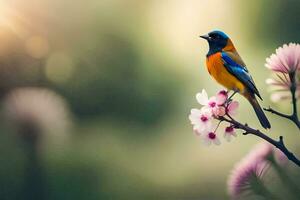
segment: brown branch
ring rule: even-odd
[[[285,154],[289,160],[296,164],[299,168],[300,166],[300,161],[293,153],[288,150],[284,143],[282,135],[281,137],[280,135],[279,140],[275,140],[271,138],[265,134],[258,130],[254,129],[250,127],[246,124],[244,125],[237,121],[232,118],[229,119],[225,117],[219,117],[218,119],[222,121],[225,121],[230,123],[233,124],[236,129],[240,129],[246,131],[242,134],[245,135],[251,134],[261,138],[273,145]]]
[[[268,108],[264,108],[265,111],[269,112],[278,116],[281,117],[288,119],[294,123],[298,128],[299,130],[300,128],[300,122],[298,118],[297,111],[297,110],[292,112],[294,113],[290,115],[285,114],[275,110],[270,107]],[[297,104],[295,103],[297,102],[293,103],[293,104]],[[295,107],[294,105],[293,107]]]

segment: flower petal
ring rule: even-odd
[[[203,123],[200,122],[195,124],[194,125],[193,129],[198,131],[200,133],[204,133],[210,130],[212,126],[212,125],[211,121],[207,121],[209,122]]]
[[[226,91],[224,90],[220,90],[222,91],[219,91],[216,97],[216,101],[218,105],[223,105],[226,101],[228,97],[228,95]]]
[[[201,136],[201,133],[197,130],[199,129],[195,129],[195,127],[193,130],[196,136]]]
[[[208,103],[208,96],[205,90],[203,89],[201,93],[197,93],[196,96],[196,98],[199,104],[202,105],[207,105]]]
[[[225,107],[221,106],[220,105],[217,109],[216,114],[216,116],[224,116],[226,114],[226,110]]]
[[[294,72],[299,69],[300,63],[300,46],[299,44],[291,43],[287,44],[289,45],[285,44],[283,46],[276,49],[276,53],[267,58],[265,66],[275,72],[278,72],[287,74],[293,72]]]
[[[192,109],[191,110],[191,114],[195,115],[199,115],[200,116],[202,112],[201,110],[194,108]]]
[[[273,94],[272,93],[270,100],[271,98],[271,101],[275,102],[275,103],[280,101],[285,100],[291,99],[291,94],[287,92],[277,92]]]
[[[227,110],[228,114],[231,115],[236,115],[237,114],[238,106],[239,108],[239,103],[237,101],[233,101],[228,105]]]
[[[231,124],[225,128],[224,134],[224,138],[229,142],[230,142],[232,137],[236,137],[237,136],[235,132],[235,130]]]
[[[216,145],[220,145],[221,143],[219,139],[217,138],[216,137],[213,141],[214,144]]]
[[[227,142],[230,142],[231,140],[231,136],[228,134],[224,133],[224,137]]]
[[[210,146],[212,142],[211,140],[206,137],[202,139],[203,144],[207,146]]]
[[[212,115],[211,109],[209,107],[205,106],[201,108],[201,114],[202,114],[210,118]]]

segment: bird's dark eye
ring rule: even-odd
[[[220,39],[220,36],[218,35],[213,35],[213,37],[211,38],[216,39]]]
[[[210,38],[213,40],[219,39],[220,38],[219,35],[213,34],[209,36],[211,37]]]

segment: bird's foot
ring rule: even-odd
[[[238,90],[233,90],[233,93],[229,96],[225,102],[225,104],[229,104],[232,100],[232,99],[237,92],[238,94]],[[229,94],[229,91],[228,92]]]

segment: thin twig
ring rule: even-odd
[[[264,108],[264,110],[271,113],[276,115],[287,119],[293,122],[298,128],[299,130],[300,128],[300,122],[297,115],[297,111],[295,115],[294,113],[290,115],[285,114],[275,110],[270,107],[268,108]]]
[[[217,125],[214,131],[215,133],[222,122],[221,120],[220,120]]]
[[[275,110],[270,107],[268,108],[264,108],[264,110],[273,114],[275,114],[281,117],[286,118],[290,120],[291,120],[291,115],[284,114]]]
[[[300,167],[300,161],[293,153],[288,150],[284,143],[283,138],[284,137],[280,136],[278,141],[271,138],[265,134],[258,130],[254,129],[250,127],[246,124],[244,125],[237,121],[233,119],[234,118],[229,119],[225,117],[219,117],[218,119],[222,121],[225,121],[230,123],[233,124],[236,129],[240,129],[246,131],[242,134],[245,135],[251,134],[261,138],[273,145],[280,150],[286,155],[288,159],[294,163],[299,167]]]

